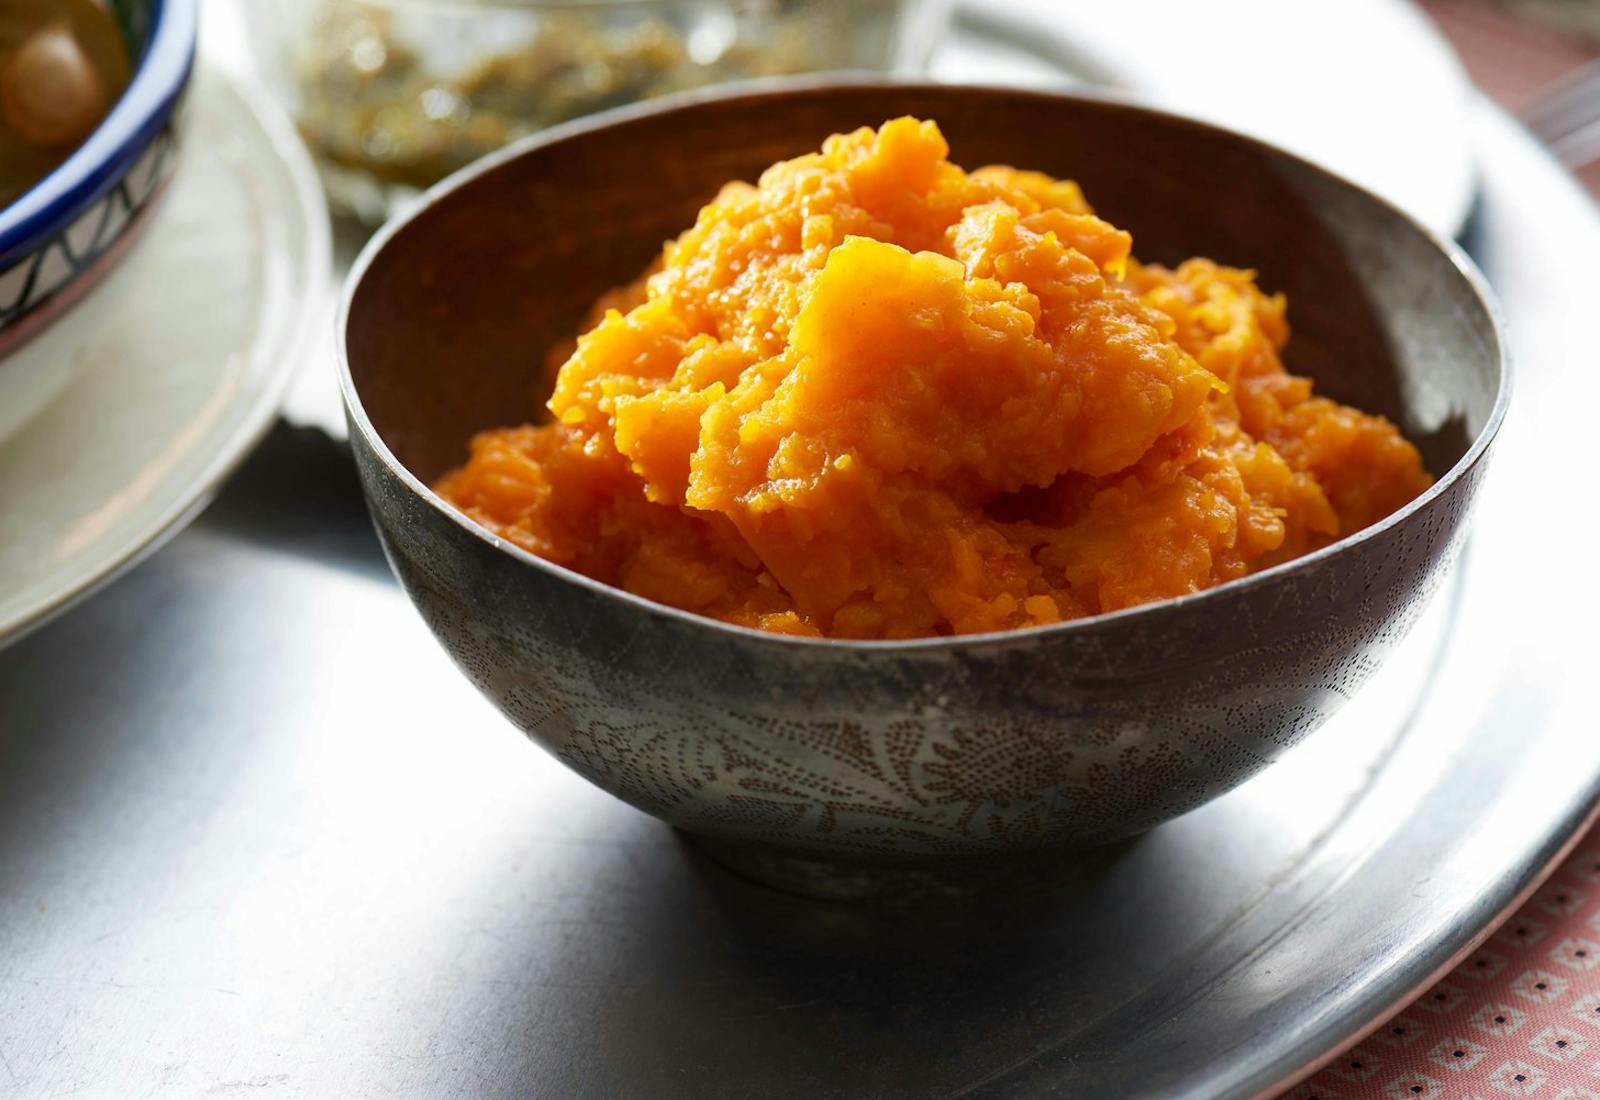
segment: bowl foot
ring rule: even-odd
[[[1053,851],[929,866],[868,863],[796,856],[780,849],[677,831],[683,840],[723,868],[762,885],[810,898],[861,902],[934,901],[941,898],[970,899],[981,896],[1051,893],[1069,887],[1110,863],[1130,842],[1121,842],[1087,850]]]

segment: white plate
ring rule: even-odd
[[[1059,0],[960,0],[959,18],[983,37],[1020,45],[1016,58],[964,58],[948,49],[935,66],[938,75],[1060,82],[1062,69],[1088,84],[1134,92],[1145,101],[1254,135],[1316,161],[1392,200],[1434,231],[1450,237],[1462,228],[1471,207],[1477,179],[1471,139],[1473,90],[1452,50],[1421,12],[1401,0],[1122,0],[1113,4],[1082,4]]]
[[[0,363],[0,644],[10,641],[113,576],[192,515],[268,425],[326,294],[329,260],[327,216],[313,171],[290,126],[269,103],[214,71],[201,70],[189,94],[187,132],[170,191],[128,256],[76,307]]]

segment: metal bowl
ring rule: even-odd
[[[1008,865],[1006,860],[1091,845],[1145,830],[1226,792],[1309,735],[1358,689],[1413,624],[1455,557],[1508,400],[1507,366],[1497,314],[1469,260],[1380,199],[1291,155],[1227,131],[1120,102],[1025,90],[872,82],[767,85],[611,114],[537,137],[452,178],[370,244],[351,277],[341,319],[341,375],[353,443],[370,509],[394,570],[425,619],[467,676],[525,733],[591,781],[771,878],[872,863],[915,868]],[[800,640],[722,624],[640,599],[529,555],[468,521],[427,487],[462,458],[473,431],[527,419],[543,348],[569,333],[596,292],[630,279],[723,183],[815,146],[828,134],[908,113],[939,120],[959,164],[1011,163],[1077,179],[1105,217],[1132,231],[1140,257],[1171,262],[1196,253],[1256,268],[1265,287],[1286,292],[1295,329],[1288,364],[1332,396],[1391,416],[1420,447],[1438,483],[1395,515],[1324,550],[1211,591],[1084,620],[1003,634],[890,642]]]

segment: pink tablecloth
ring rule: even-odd
[[[1491,1100],[1498,1097],[1533,1097],[1542,1100],[1600,1100],[1600,829],[1598,825],[1522,908],[1462,964],[1403,1011],[1287,1094],[1285,1100],[1328,1100],[1387,1097],[1396,1100]]]

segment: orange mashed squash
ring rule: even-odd
[[[1171,270],[1133,260],[1130,235],[1094,215],[1076,184],[1006,167],[961,170],[935,123],[903,118],[828,139],[820,152],[771,166],[755,185],[730,183],[637,284],[605,296],[575,348],[551,354],[555,382],[546,422],[478,434],[466,464],[439,481],[438,492],[476,522],[536,555],[652,600],[736,624],[792,634],[867,639],[989,632],[1054,623],[1199,591],[1295,557],[1368,525],[1410,501],[1431,483],[1416,450],[1389,421],[1313,395],[1311,380],[1287,373],[1279,357],[1289,336],[1283,297],[1263,294],[1251,273],[1196,257]]]

